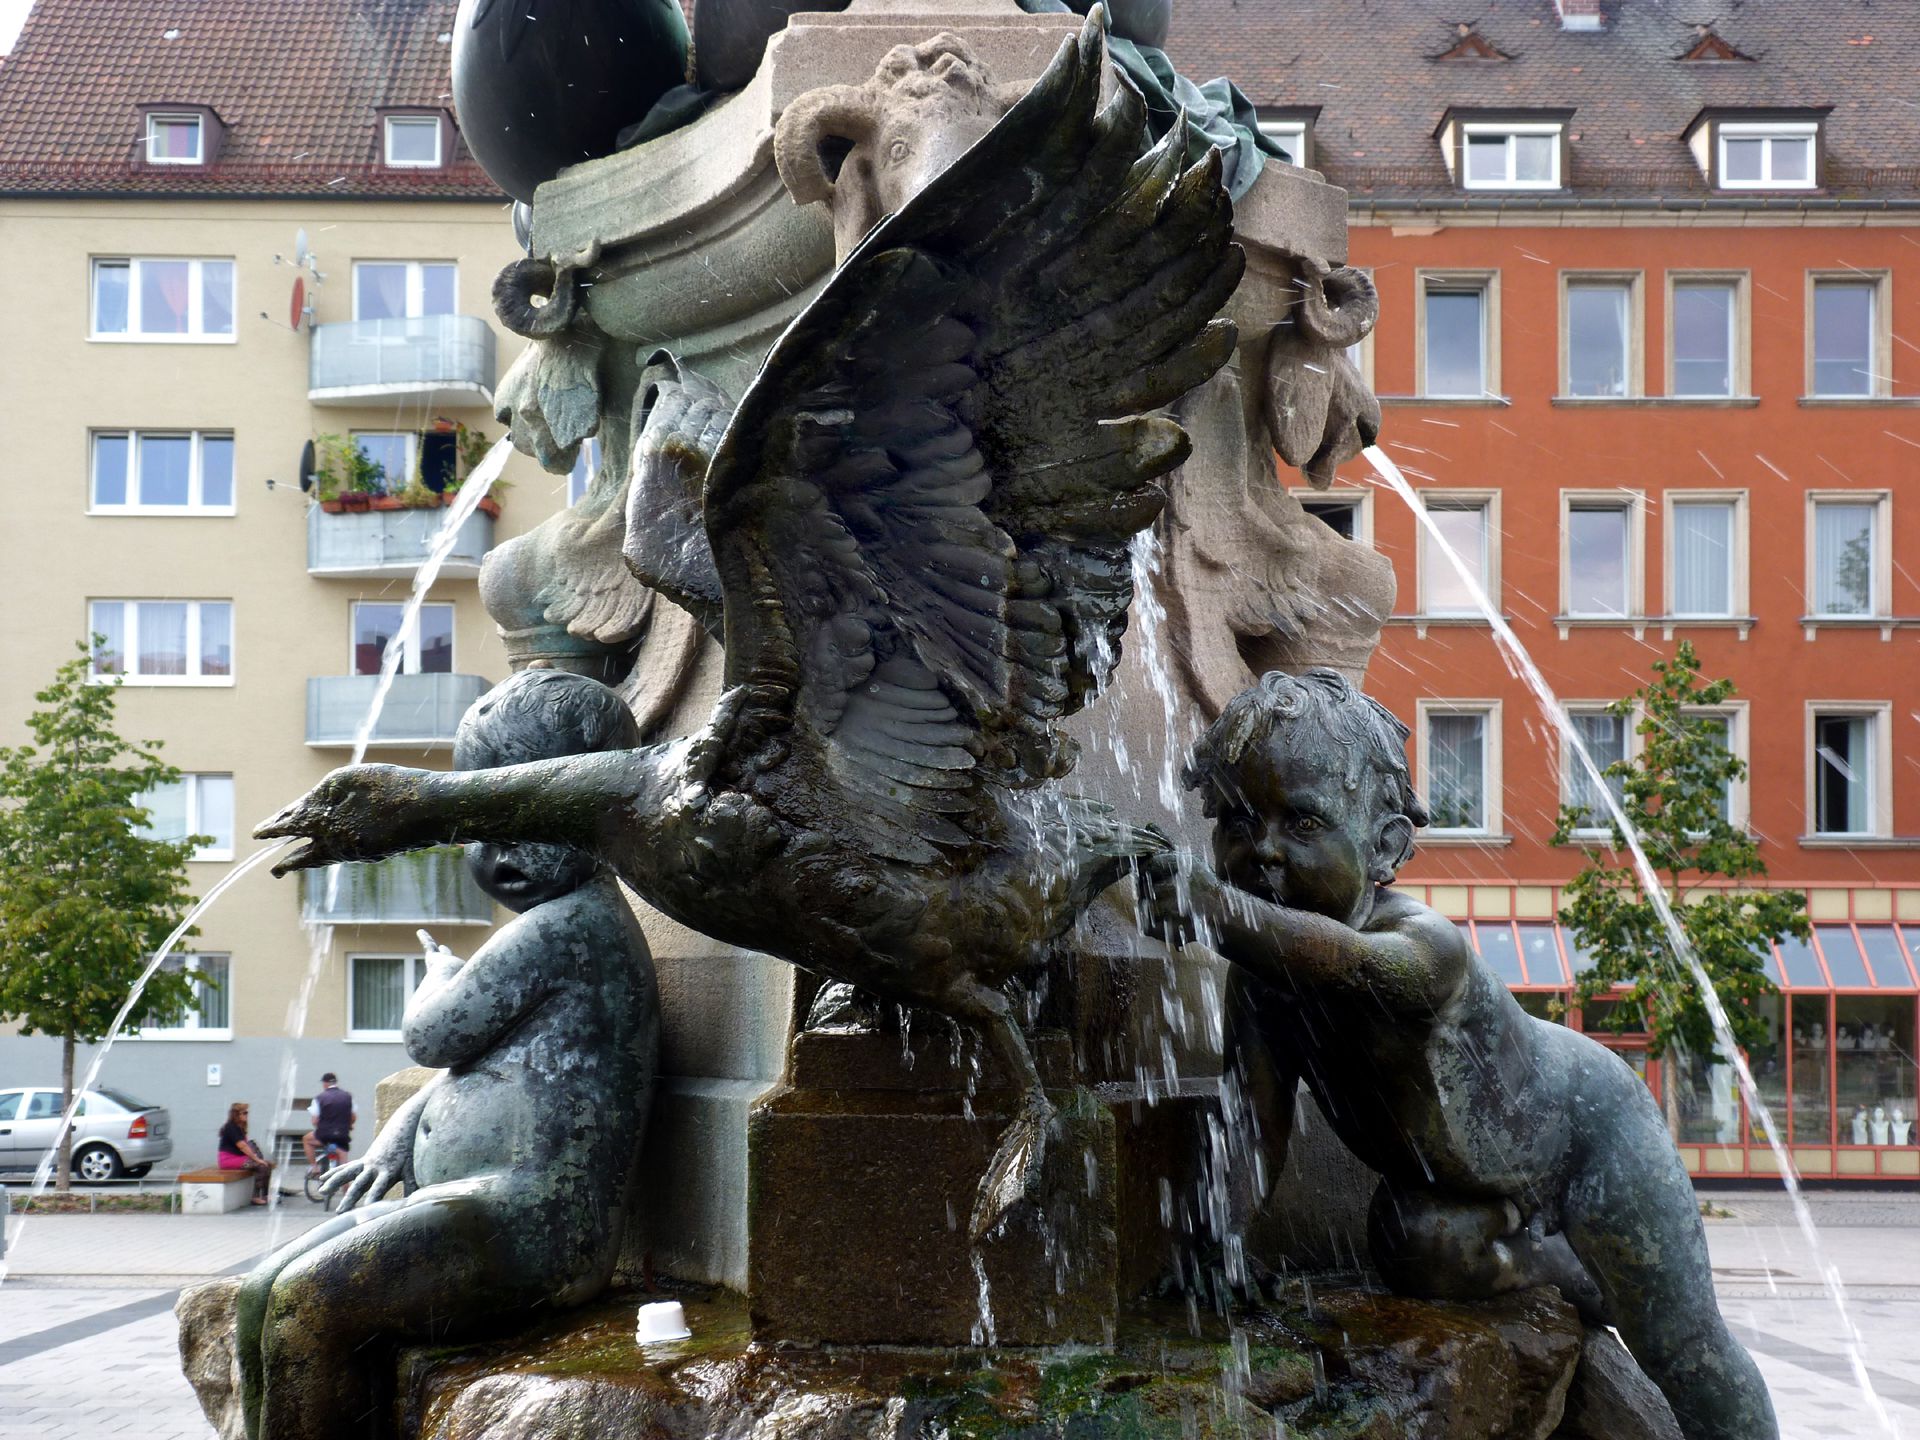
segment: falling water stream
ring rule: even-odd
[[[357,730],[350,764],[362,764],[427,594],[458,542],[460,531],[495,484],[512,453],[511,438],[503,436],[466,478],[417,571],[399,623],[383,650],[381,670],[372,700]],[[234,865],[193,907],[149,960],[89,1064],[36,1171],[28,1193],[29,1200],[40,1195],[50,1182],[62,1141],[70,1130],[81,1100],[92,1086],[145,988],[185,934],[234,883],[294,842],[286,841],[268,845]],[[274,1116],[283,1115],[291,1103],[297,1072],[293,1043],[301,1037],[318,977],[330,952],[333,927],[322,919],[304,919],[311,943],[308,967],[288,1011],[286,1039]],[[269,1189],[274,1210],[266,1245],[268,1252],[278,1245],[281,1219],[278,1186]],[[333,867],[328,873],[326,901],[320,913],[331,913],[338,896],[339,870]],[[5,1248],[11,1252],[26,1221],[22,1216]],[[8,1262],[0,1255],[0,1282],[5,1280]]]
[[[1856,1381],[1882,1431],[1891,1437],[1899,1435],[1867,1372],[1860,1334],[1851,1316],[1837,1269],[1824,1256],[1817,1228],[1799,1185],[1797,1174],[1770,1111],[1759,1094],[1745,1058],[1735,1040],[1724,1006],[1672,909],[1671,902],[1633,824],[1612,793],[1567,713],[1527,650],[1494,605],[1474,573],[1444,535],[1393,460],[1373,445],[1363,452],[1381,481],[1398,495],[1457,574],[1487,622],[1510,669],[1528,687],[1567,753],[1574,755],[1590,781],[1590,792],[1606,807],[1624,839],[1642,887],[1667,934],[1675,957],[1697,986],[1712,1025],[1720,1054],[1732,1067],[1749,1113],[1757,1118],[1773,1154],[1794,1214],[1840,1320],[1847,1356]]]

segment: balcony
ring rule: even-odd
[[[485,321],[475,316],[446,315],[333,323],[316,326],[311,335],[309,399],[315,406],[340,406],[384,402],[442,408],[491,407],[496,374],[495,335]]]
[[[381,579],[412,576],[426,559],[448,513],[442,509],[404,509],[330,513],[315,504],[308,512],[308,573],[316,577]],[[441,579],[476,577],[494,538],[494,519],[483,511],[477,511],[464,522],[439,574]]]
[[[372,734],[371,746],[441,749],[450,747],[458,724],[467,709],[492,683],[482,677],[460,673],[396,674]],[[379,684],[377,675],[316,676],[308,678],[306,743],[312,747],[352,749]]]
[[[302,872],[302,921],[315,924],[490,925],[493,919],[493,902],[473,879],[458,848],[419,851],[371,864],[343,864]]]

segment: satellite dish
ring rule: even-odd
[[[310,438],[304,445],[300,457],[298,467],[299,487],[304,492],[311,492],[315,483],[315,446]]]
[[[293,284],[290,308],[290,325],[297,332],[306,313],[306,299],[304,277],[296,275]]]
[[[307,233],[303,227],[297,229],[294,245],[294,264],[299,265],[305,265],[311,253]]]

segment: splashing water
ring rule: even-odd
[[[69,1133],[84,1095],[94,1086],[107,1057],[152,977],[157,973],[189,929],[238,880],[285,848],[291,841],[270,843],[259,851],[234,865],[207,893],[198,900],[154,953],[136,980],[88,1066],[58,1124],[52,1142],[37,1164],[28,1192],[29,1200],[42,1194],[51,1180],[63,1139]],[[5,1278],[9,1264],[0,1257],[0,1282]],[[24,1228],[25,1217],[18,1223]]]
[[[1510,670],[1527,686],[1567,754],[1573,755],[1587,776],[1590,792],[1606,809],[1624,837],[1641,886],[1666,932],[1675,957],[1697,986],[1711,1023],[1721,1058],[1730,1064],[1750,1114],[1757,1119],[1776,1160],[1788,1199],[1840,1320],[1847,1357],[1857,1383],[1882,1431],[1891,1437],[1899,1434],[1866,1369],[1861,1336],[1850,1314],[1837,1268],[1824,1258],[1818,1231],[1770,1109],[1762,1101],[1746,1060],[1735,1041],[1724,1006],[1677,919],[1664,888],[1636,830],[1613,795],[1567,712],[1524,646],[1491,601],[1475,574],[1438,526],[1394,462],[1375,445],[1362,452],[1382,482],[1404,501],[1427,536],[1451,565],[1489,625]]]

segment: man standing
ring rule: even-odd
[[[302,1138],[309,1169],[315,1164],[319,1153],[325,1149],[337,1149],[341,1160],[346,1160],[353,1126],[357,1121],[357,1112],[351,1094],[337,1085],[337,1076],[330,1071],[322,1076],[322,1088],[309,1105],[308,1114],[315,1128]]]

